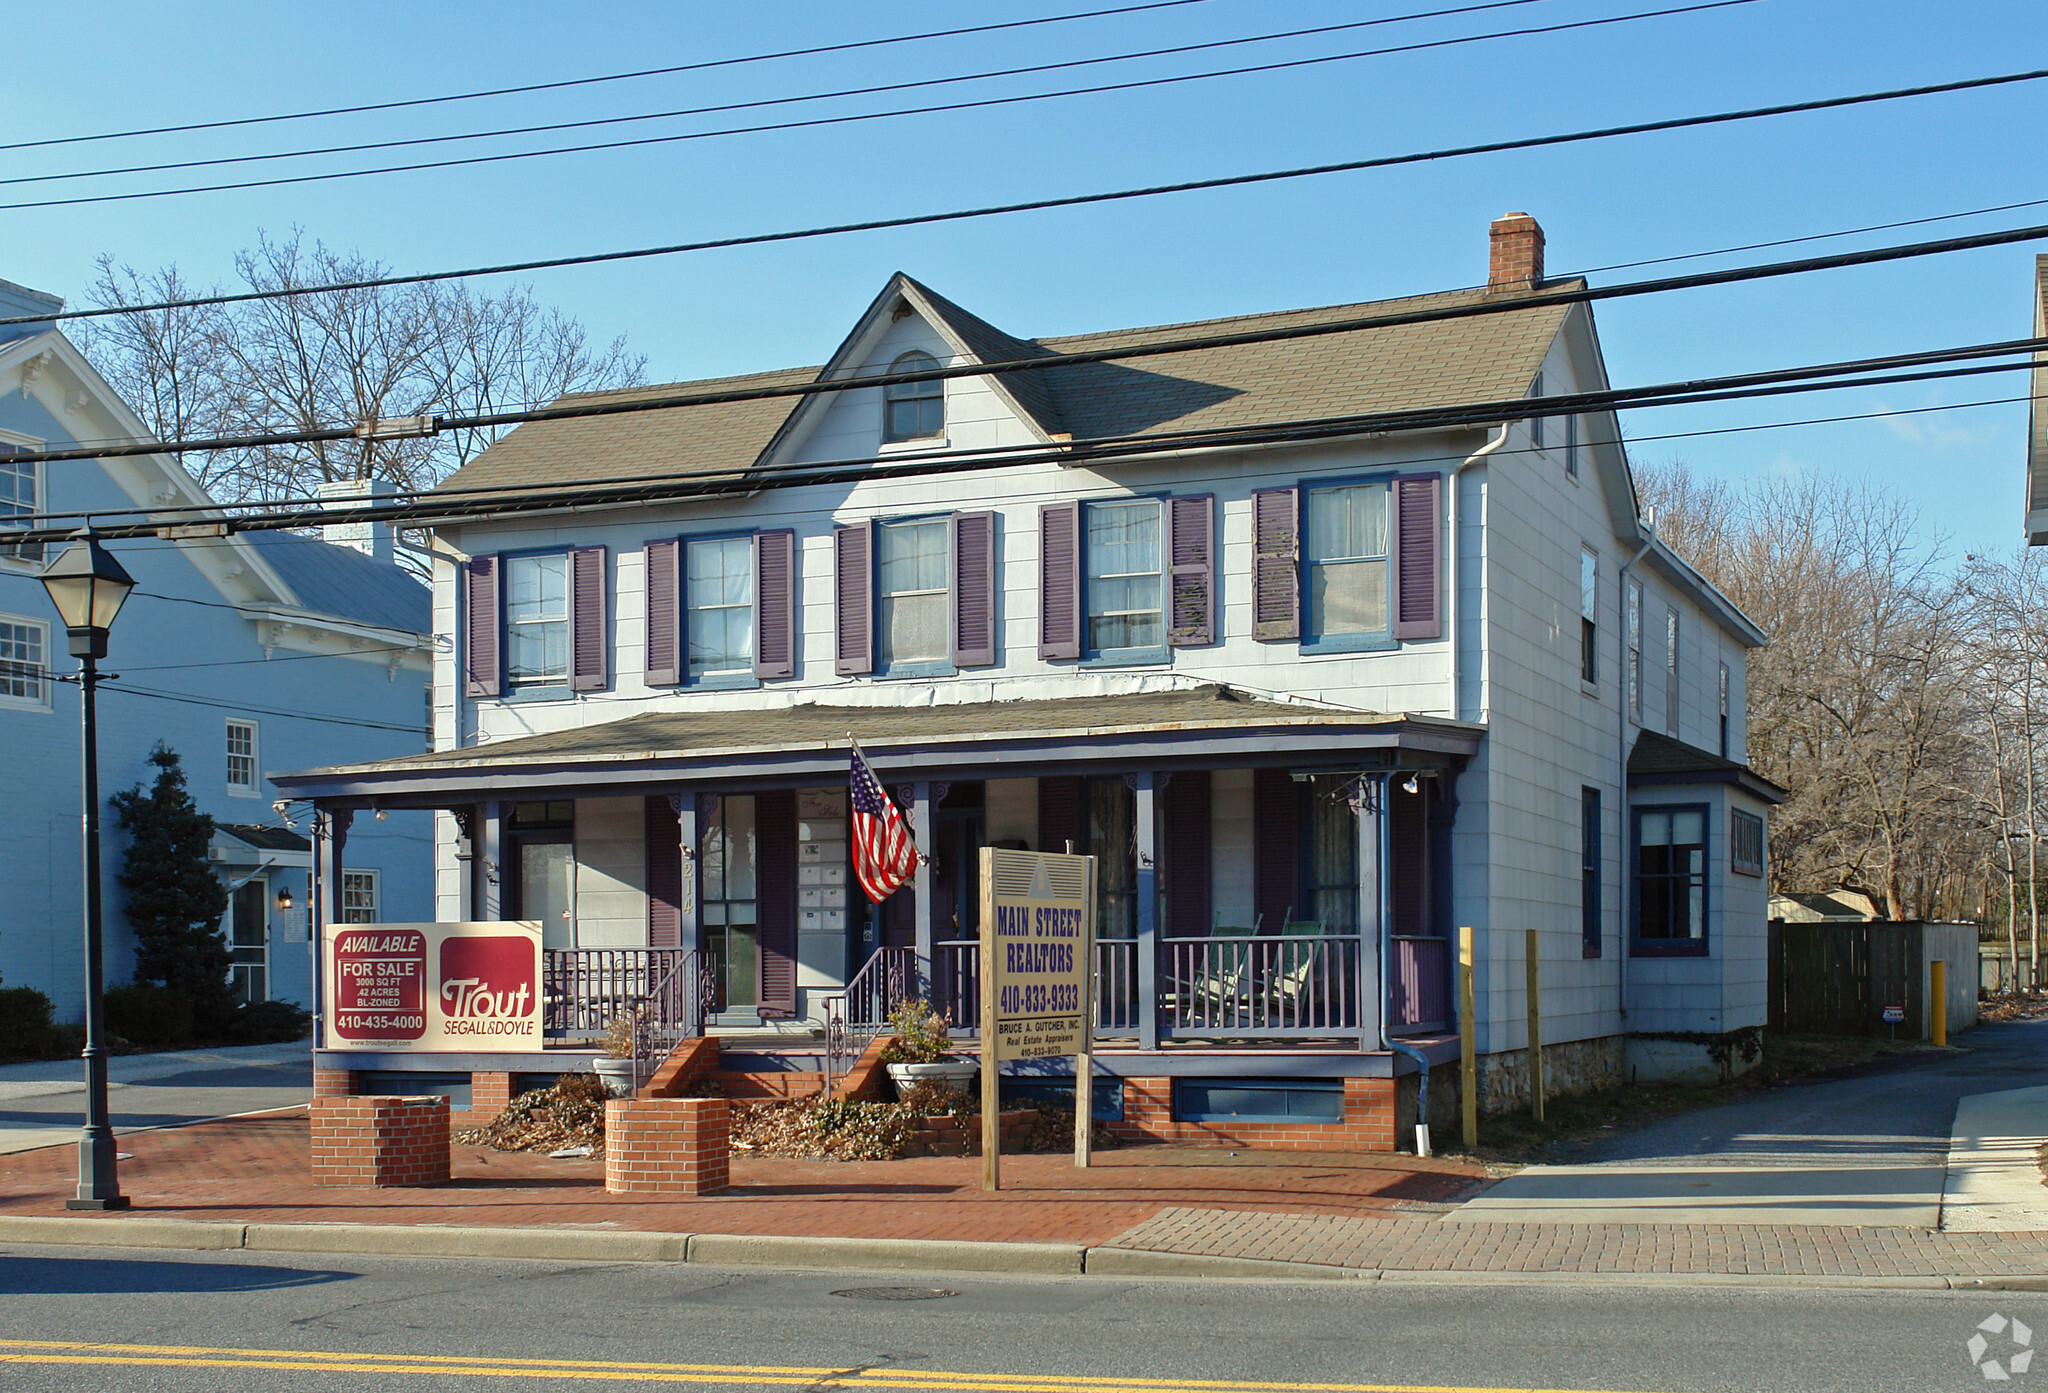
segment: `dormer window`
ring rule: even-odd
[[[935,438],[943,434],[945,423],[944,382],[939,380],[892,384],[884,387],[884,443]],[[890,374],[920,373],[936,370],[939,365],[930,354],[914,350],[900,355],[890,366]]]

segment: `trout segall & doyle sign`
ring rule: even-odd
[[[542,928],[539,921],[328,925],[324,934],[326,1017],[330,1045],[394,1051],[540,1051],[544,1046],[541,981]]]

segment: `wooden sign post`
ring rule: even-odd
[[[1076,1164],[1086,1166],[1091,1087],[1094,867],[1091,857],[983,847],[980,857],[981,910],[980,929],[981,1003],[982,1187],[993,1192],[1000,1184],[1000,1064],[1012,1060],[1076,1057]]]

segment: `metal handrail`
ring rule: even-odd
[[[826,1054],[822,1088],[828,1096],[838,1080],[845,1077],[866,1047],[887,1026],[888,1016],[898,1003],[919,994],[922,987],[914,949],[884,947],[877,950],[843,988],[821,998],[820,1005],[825,1017]]]

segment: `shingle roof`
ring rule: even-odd
[[[216,829],[254,848],[261,850],[292,851],[302,852],[310,849],[310,843],[306,836],[287,829],[250,824],[216,823]]]
[[[273,567],[306,609],[355,622],[422,634],[432,632],[431,595],[427,587],[392,562],[380,562],[352,548],[326,543],[316,538],[280,531],[262,531],[240,534],[258,548],[264,560]]]
[[[1008,376],[1006,387],[1047,433],[1070,432],[1076,440],[1246,425],[1279,419],[1314,418],[1520,398],[1527,390],[1570,307],[1550,304],[1512,312],[1217,349],[1123,363],[1077,365]],[[753,464],[802,399],[778,398],[671,410],[530,423],[513,431],[449,478],[442,487],[523,486],[740,470]],[[1331,322],[1351,317],[1476,303],[1488,297],[1483,289],[1024,341],[994,327],[920,284],[910,282],[976,356],[988,361],[1154,343],[1177,337]],[[564,397],[569,403],[817,381],[823,368],[804,368]]]
[[[1741,763],[1650,730],[1642,730],[1628,757],[1627,772],[1631,783],[1682,782],[1699,780],[1739,782],[1774,802],[1782,801],[1789,791]]]

